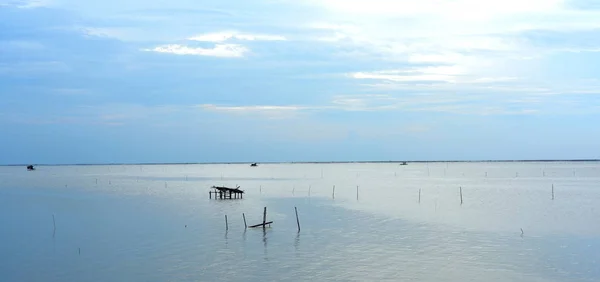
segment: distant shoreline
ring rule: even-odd
[[[312,161],[301,161],[295,162],[291,161],[285,162],[256,162],[259,164],[368,164],[401,163],[406,162],[407,164],[414,163],[495,163],[524,162],[522,163],[531,162],[600,162],[600,159],[564,159],[562,160],[446,160],[424,161],[423,160],[417,161]],[[228,164],[250,164],[255,162],[191,162],[189,163],[99,163],[63,164],[33,164],[37,166],[98,166],[121,165],[205,165]],[[31,164],[0,164],[0,166],[26,166]]]

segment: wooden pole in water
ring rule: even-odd
[[[53,229],[55,233],[56,230],[55,217],[54,213],[52,216],[53,220]]]
[[[309,185],[308,195],[310,198],[311,194],[311,185]]]
[[[292,194],[295,195],[295,185],[294,185],[292,190]]]
[[[263,228],[266,228],[266,221],[267,211],[267,207],[264,207],[263,218]]]
[[[259,193],[262,194],[262,185],[260,185],[259,188]]]
[[[245,228],[246,229],[247,229],[247,225],[245,215],[243,212],[243,217]]]
[[[333,185],[332,197],[334,200],[335,196],[335,185]]]
[[[555,198],[554,193],[554,186],[552,183],[552,200],[556,199]]]
[[[297,220],[298,232],[300,232],[300,227],[298,214],[297,209],[297,207],[295,207],[296,218]]]
[[[356,198],[358,202],[359,199],[359,187],[357,184],[356,191]]]
[[[225,215],[226,230],[228,230],[228,224],[227,215]]]
[[[461,206],[463,204],[462,189],[462,187],[459,188],[460,194]]]
[[[418,198],[418,202],[420,205],[421,197],[421,187],[419,190]]]

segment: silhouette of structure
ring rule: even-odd
[[[209,191],[209,199],[213,199],[212,198],[213,193],[216,199],[242,199],[245,192],[244,191],[239,189],[241,187],[237,186],[236,188],[231,188],[219,186],[212,186],[211,188],[215,190],[213,191]]]

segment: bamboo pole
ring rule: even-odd
[[[267,211],[267,207],[264,207],[263,216],[263,228],[266,228],[266,221]]]
[[[300,227],[298,214],[297,209],[297,207],[295,207],[295,212],[297,221],[298,231],[299,233],[300,231]]]

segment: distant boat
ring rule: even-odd
[[[249,166],[253,167],[257,167],[258,166],[257,163],[253,163]]]
[[[35,170],[34,166],[32,165],[28,165],[27,168],[28,171],[32,171]]]
[[[403,162],[401,163],[399,164],[401,165],[407,165],[407,162]]]

